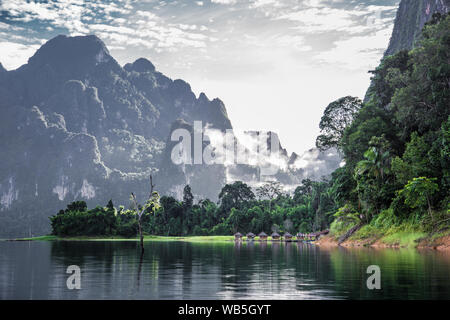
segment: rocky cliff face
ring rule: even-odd
[[[398,9],[392,36],[388,48],[385,53],[385,55],[391,55],[402,50],[411,50],[420,36],[421,31],[426,23],[431,19],[434,13],[438,12],[442,14],[448,13],[450,10],[450,0],[402,0]]]

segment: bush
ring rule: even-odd
[[[342,235],[348,230],[357,224],[356,222],[352,222],[344,221],[337,219],[333,221],[330,226],[330,234],[335,237],[338,237]]]
[[[202,228],[198,225],[196,225],[193,230],[193,232],[192,232],[194,236],[204,236],[208,235],[208,231],[207,228]]]
[[[223,222],[213,227],[211,231],[211,235],[230,235],[232,232],[230,228],[226,223]]]
[[[117,230],[117,234],[124,237],[130,238],[137,235],[138,231],[138,223],[137,219],[133,219],[119,225]]]
[[[68,205],[66,210],[61,210],[57,215],[50,217],[52,229],[52,234],[60,236],[72,236],[95,235],[114,235],[116,231],[118,223],[115,213],[115,210],[108,208],[97,207],[91,210],[87,211],[86,203],[83,201],[77,201]]]
[[[400,221],[398,217],[394,214],[394,210],[391,208],[384,210],[373,219],[370,224],[377,228],[388,228],[398,224]]]

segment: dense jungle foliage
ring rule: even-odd
[[[174,236],[187,235],[227,235],[237,232],[252,232],[256,234],[262,231],[268,232],[307,232],[326,228],[332,220],[332,215],[335,211],[334,202],[325,192],[328,186],[328,182],[315,182],[308,180],[304,180],[304,184],[296,189],[293,197],[283,194],[281,185],[276,182],[270,182],[256,190],[256,195],[246,183],[238,182],[224,186],[219,196],[219,205],[207,199],[195,203],[190,186],[185,186],[183,200],[179,201],[173,197],[163,196],[158,201],[159,208],[155,210],[150,206],[142,218],[143,231],[149,234]],[[88,211],[85,201],[80,201],[69,204],[66,210],[61,210],[57,215],[50,217],[54,234],[63,236],[92,235],[116,235],[129,237],[137,235],[138,221],[135,208],[126,209],[121,205],[117,210],[111,201],[104,207],[98,207]]]

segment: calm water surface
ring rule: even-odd
[[[116,242],[64,241],[44,242],[34,241],[30,242],[0,242],[0,299],[450,299],[450,255],[432,251],[381,249],[357,249],[335,248],[327,249],[300,243],[196,243],[174,242],[147,242],[144,256],[140,259],[139,249],[136,242]],[[381,290],[368,290],[366,286],[367,275],[366,270],[369,265],[378,265],[381,269]],[[68,265],[78,265],[81,269],[81,290],[69,290],[65,283],[69,276],[66,272]]]

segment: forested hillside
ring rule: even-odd
[[[342,131],[335,130],[332,123],[327,125],[326,137],[343,152],[346,165],[334,172],[331,187],[336,202],[340,208],[332,227],[337,235],[353,226],[365,226],[363,231],[368,235],[381,229],[408,224],[411,230],[433,232],[445,231],[449,228],[450,171],[450,63],[450,16],[437,13],[430,22],[426,24],[417,47],[410,51],[400,51],[394,55],[385,57],[379,66],[373,73],[372,85],[368,94],[369,99],[353,117],[353,121]],[[334,112],[350,116],[343,103],[334,107]]]

